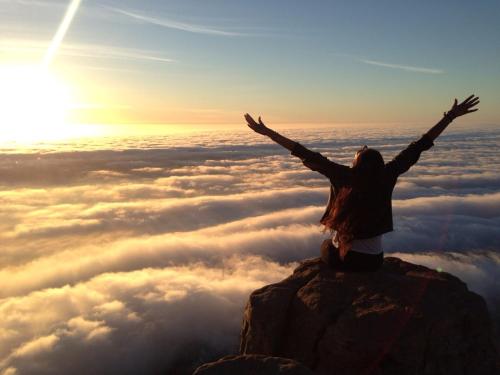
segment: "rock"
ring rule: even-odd
[[[295,361],[290,359],[274,357],[268,357],[260,355],[242,355],[238,356],[227,356],[215,362],[206,364],[198,368],[193,375],[314,375],[314,373],[306,367]]]
[[[390,257],[385,259],[381,270],[371,273],[352,273],[336,271],[326,266],[319,258],[305,261],[285,280],[254,291],[251,295],[244,312],[240,350],[241,354],[255,354],[291,358],[304,364],[318,374],[423,375],[457,374],[492,375],[497,374],[495,348],[493,343],[491,323],[485,302],[482,297],[468,290],[466,284],[451,275]]]

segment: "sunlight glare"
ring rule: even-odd
[[[72,135],[72,128],[65,123],[65,117],[71,105],[71,94],[69,89],[66,85],[47,70],[37,66],[7,66],[0,66],[0,140],[30,141],[65,138]]]

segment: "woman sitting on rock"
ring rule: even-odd
[[[421,153],[433,146],[433,142],[455,118],[476,111],[475,107],[479,102],[479,98],[472,95],[459,104],[455,101],[450,111],[446,112],[441,120],[418,140],[412,143],[389,162],[385,163],[381,153],[365,146],[356,153],[351,167],[341,165],[330,160],[319,153],[311,151],[300,144],[285,137],[265,126],[261,119],[257,122],[248,114],[244,115],[248,126],[256,132],[269,137],[275,142],[291,151],[291,154],[300,158],[305,166],[322,174],[330,180],[330,197],[325,212],[320,221],[326,228],[335,234],[332,239],[325,240],[321,247],[321,258],[331,266],[339,269],[355,271],[375,271],[383,264],[382,235],[393,230],[392,207],[392,193],[398,177],[418,161]]]

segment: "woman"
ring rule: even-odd
[[[356,153],[351,167],[338,164],[328,159],[319,153],[314,152],[268,128],[261,119],[257,122],[248,114],[244,115],[248,126],[256,132],[269,137],[275,142],[288,149],[292,155],[299,157],[305,166],[322,174],[330,180],[330,197],[325,212],[320,221],[328,230],[335,234],[331,240],[325,240],[321,247],[322,259],[331,266],[344,270],[359,271],[375,271],[383,264],[382,235],[393,230],[392,211],[392,193],[398,177],[417,162],[422,152],[431,148],[434,141],[455,118],[479,110],[472,108],[479,104],[479,98],[472,95],[459,104],[456,99],[450,111],[446,112],[441,120],[418,140],[412,143],[392,160],[386,164],[378,151],[365,146]]]

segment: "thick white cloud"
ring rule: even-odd
[[[54,289],[44,289],[21,296],[4,299],[0,308],[1,333],[0,363],[6,374],[12,373],[29,374],[56,374],[121,373],[128,374],[166,372],[174,367],[211,359],[214,353],[234,352],[237,345],[242,312],[246,298],[252,290],[286,277],[293,270],[293,265],[284,266],[255,257],[228,257],[222,267],[211,268],[199,263],[193,263],[188,266],[157,269],[149,268],[128,272],[104,273],[85,282]]]
[[[328,196],[328,179],[308,169],[282,149],[253,134],[222,132],[152,139],[112,139],[93,143],[56,146],[24,151],[4,149],[0,159],[0,279],[0,374],[157,373],[183,367],[236,350],[242,308],[249,293],[254,289],[287,276],[299,259],[317,256],[321,241],[328,236],[318,224]],[[495,317],[500,316],[499,285],[500,204],[499,131],[463,132],[448,133],[437,141],[435,147],[424,153],[417,165],[401,177],[393,196],[395,231],[383,237],[385,252],[405,259],[456,274],[469,284],[471,289],[485,296]],[[423,132],[388,128],[382,131],[365,129],[355,134],[344,129],[290,131],[285,134],[341,163],[350,164],[355,151],[364,144],[380,149],[387,161]]]

